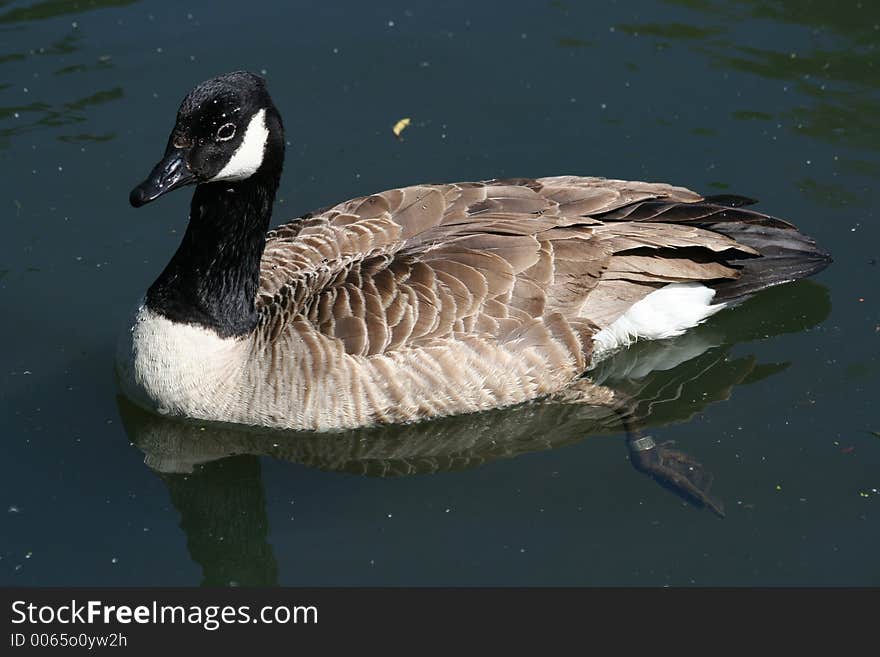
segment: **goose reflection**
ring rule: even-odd
[[[383,426],[331,434],[300,433],[167,419],[144,411],[120,396],[118,402],[123,425],[131,441],[145,453],[145,464],[163,479],[179,514],[192,558],[203,567],[204,584],[266,585],[277,581],[277,566],[267,540],[268,528],[259,457],[271,457],[329,471],[384,477],[446,472],[476,467],[487,462],[570,445],[591,436],[621,434],[621,414],[607,407],[548,401],[511,408],[406,425]],[[730,352],[735,345],[814,327],[827,317],[831,308],[827,289],[814,282],[805,280],[768,291],[676,339],[636,344],[598,365],[589,378],[627,398],[627,424],[644,429],[688,421],[711,403],[728,400],[736,386],[758,382],[786,368],[789,363],[761,363],[752,355],[733,357]],[[721,505],[708,495],[712,477],[686,455],[670,450],[693,475],[692,483],[706,495],[701,501],[720,512]],[[676,492],[694,500],[681,486],[670,486]]]

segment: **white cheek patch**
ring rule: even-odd
[[[269,134],[265,120],[265,109],[260,109],[250,120],[241,143],[235,152],[223,168],[211,181],[232,180],[243,180],[253,175],[262,165],[265,147]]]

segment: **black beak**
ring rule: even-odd
[[[140,207],[166,193],[195,181],[195,177],[189,170],[186,164],[184,156],[185,151],[171,146],[166,150],[165,157],[154,168],[146,179],[131,191],[129,199],[131,205],[136,208]]]

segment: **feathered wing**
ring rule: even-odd
[[[653,201],[670,208],[698,204],[703,198],[688,190],[667,185],[562,176],[556,178],[408,187],[350,201],[271,231],[265,249],[260,295],[265,306],[282,291],[290,297],[284,312],[289,316],[303,315],[320,333],[343,341],[347,354],[370,355],[427,344],[432,340],[463,333],[488,333],[501,339],[541,318],[568,323],[577,339],[614,321],[633,303],[668,282],[736,279],[739,271],[723,263],[734,253],[745,258],[757,252],[719,233],[693,225],[694,216],[705,217],[708,209],[671,215],[666,222],[610,219],[610,213]]]

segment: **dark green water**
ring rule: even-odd
[[[400,3],[248,2],[225,9],[215,2],[0,1],[0,205],[4,237],[0,242],[0,422],[0,585],[317,584],[880,585],[880,435],[880,264],[880,4],[869,2],[677,0],[646,2]],[[535,406],[381,432],[298,439],[164,423],[118,402],[113,370],[114,343],[128,313],[170,256],[184,228],[189,194],[183,191],[135,212],[126,197],[159,157],[181,97],[200,80],[239,67],[265,72],[291,141],[275,222],[337,201],[402,184],[570,173],[674,182],[707,193],[742,193],[762,200],[759,209],[793,220],[835,255],[835,264],[813,280],[770,291],[668,345],[641,345],[603,368],[610,381],[635,395],[655,438],[674,441],[716,475],[713,490],[728,507],[725,520],[691,506],[631,468],[619,429],[581,408]],[[401,117],[413,117],[401,143],[389,127]]]

